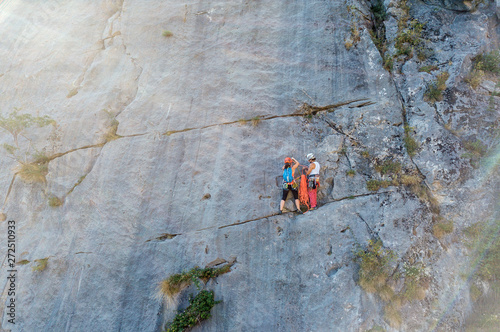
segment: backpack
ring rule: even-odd
[[[283,181],[287,183],[288,184],[290,183],[294,180],[292,172],[292,168],[290,167],[286,168],[285,168],[283,172]]]

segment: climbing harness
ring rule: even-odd
[[[319,179],[319,175],[317,174],[313,175],[309,175],[308,182],[308,187],[312,189],[315,189],[320,186]]]

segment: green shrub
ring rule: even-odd
[[[433,56],[434,55],[434,51],[431,49],[422,45],[423,44],[418,44],[420,45],[416,46],[416,51],[417,59],[420,61],[424,61]]]
[[[443,237],[443,236],[452,232],[453,232],[454,227],[453,222],[452,220],[448,221],[441,221],[433,225],[433,233],[435,237],[439,239]]]
[[[355,174],[356,173],[355,170],[351,170],[353,169],[346,171],[346,175],[351,176],[349,177],[353,177]]]
[[[373,293],[382,289],[382,287],[386,285],[386,282],[389,277],[391,270],[390,263],[395,259],[395,255],[391,250],[383,248],[381,240],[376,241],[370,240],[367,249],[360,248],[355,254],[355,259],[359,264],[360,268],[359,273],[359,284],[366,292]]]
[[[437,75],[437,80],[428,84],[426,92],[424,94],[424,99],[429,102],[433,103],[437,101],[441,101],[443,98],[442,92],[446,89],[446,82],[450,75],[446,72],[441,72],[441,73]]]
[[[437,75],[437,87],[440,91],[444,91],[446,88],[446,81],[447,81],[449,77],[449,73],[447,72],[441,72],[441,73]]]
[[[418,69],[419,72],[421,72],[432,73],[430,72],[440,69],[437,66],[433,65],[429,65],[427,66],[423,66]]]
[[[213,291],[202,290],[194,297],[191,296],[189,302],[189,306],[183,311],[177,314],[173,321],[165,325],[166,332],[183,332],[194,326],[200,322],[211,317],[210,311],[216,304],[222,301],[215,301]]]
[[[464,149],[466,149],[467,153],[462,154],[461,158],[468,158],[472,167],[476,168],[479,167],[479,162],[482,157],[486,154],[487,150],[487,146],[484,144],[479,140],[468,140],[463,142]]]
[[[368,180],[366,184],[367,189],[371,191],[377,191],[379,190],[381,186],[380,182],[382,181],[378,180]]]
[[[401,170],[402,166],[400,162],[390,160],[386,160],[382,162],[382,164],[375,166],[376,171],[382,174],[382,175],[391,174],[399,174]]]
[[[18,114],[18,110],[15,110],[6,117],[0,115],[0,128],[5,130],[12,134],[16,146],[18,146],[18,136],[22,134],[24,130],[34,126],[43,127],[52,124],[53,126],[56,122],[47,116],[39,117],[33,116],[29,114]]]
[[[443,97],[442,95],[442,91],[437,88],[437,84],[435,82],[431,82],[427,87],[427,89],[424,94],[424,99],[429,102],[434,103],[437,101],[442,101]]]
[[[405,125],[404,128],[405,135],[404,138],[404,144],[409,156],[413,157],[414,156],[415,156],[417,151],[420,147],[419,143],[411,136],[411,132],[415,129],[414,128],[409,126],[410,125]]]
[[[412,56],[414,47],[421,43],[421,38],[422,32],[424,25],[415,19],[411,21],[409,27],[406,23],[406,20],[402,19],[401,23],[399,25],[399,30],[398,34],[395,39],[395,48],[397,49],[396,56],[403,55]]]
[[[376,21],[379,22],[383,21],[386,19],[387,15],[383,0],[376,0],[373,4],[372,2],[371,11],[373,14]]]
[[[482,81],[484,76],[484,71],[478,69],[474,69],[465,77],[464,81],[467,83],[475,90],[478,88]]]
[[[488,53],[484,53],[480,55],[473,59],[475,66],[474,64],[475,69],[481,69],[481,70],[495,74],[500,74],[500,55],[499,50],[495,50]]]
[[[390,72],[393,70],[394,61],[393,56],[389,55],[386,55],[384,58],[383,68]]]
[[[368,190],[373,191],[378,191],[381,187],[386,188],[394,183],[391,182],[393,181],[383,180],[368,180],[366,184]]]
[[[404,279],[405,277],[404,287],[402,293],[403,299],[407,301],[422,300],[424,299],[426,294],[426,290],[428,287],[428,278],[424,274],[424,266],[421,264],[417,264],[409,265],[405,263],[404,266]]]

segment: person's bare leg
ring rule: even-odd
[[[298,210],[300,210],[300,200],[296,199],[295,202],[297,209]]]
[[[280,211],[283,211],[284,206],[285,202],[284,200],[281,200],[280,205]]]

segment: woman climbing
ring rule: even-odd
[[[306,157],[310,163],[307,171],[308,189],[309,199],[311,207],[310,210],[316,209],[317,201],[317,187],[319,187],[319,176],[320,166],[315,157],[311,152]]]
[[[303,213],[300,209],[300,202],[298,198],[298,185],[294,178],[294,174],[296,169],[299,165],[298,161],[294,158],[287,157],[285,160],[285,165],[282,167],[283,171],[283,192],[282,199],[280,203],[280,207],[279,214],[283,213],[283,208],[289,191],[291,190],[295,201],[295,204],[297,208],[296,213]],[[293,160],[293,165],[291,164]]]

